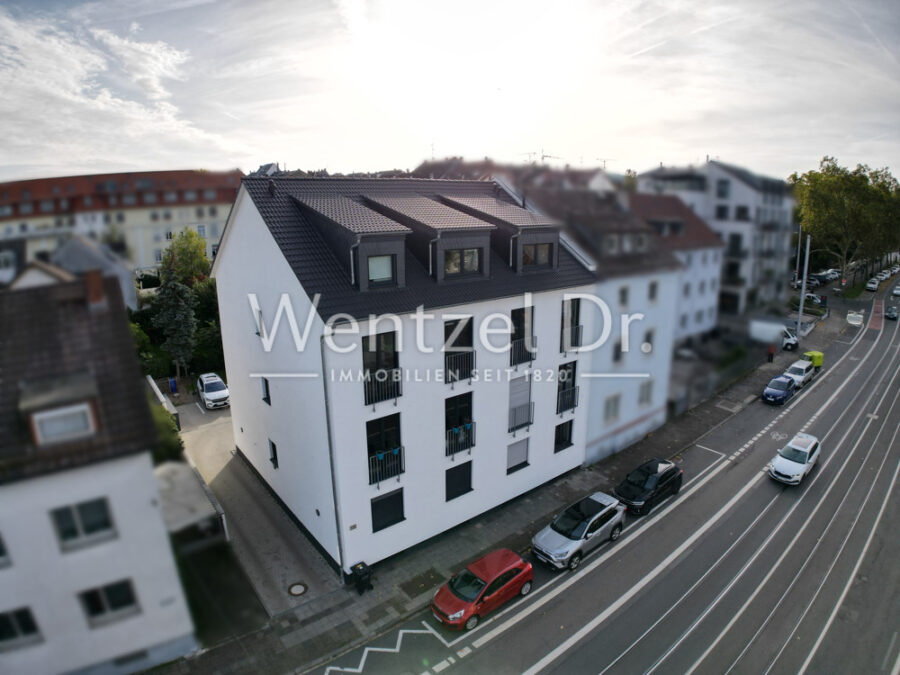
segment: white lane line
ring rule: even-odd
[[[637,583],[602,612],[535,664],[525,671],[524,675],[534,675],[549,665],[600,625],[664,571],[668,568],[671,563],[679,557],[722,518],[739,500],[763,478],[763,474],[757,474],[736,494],[694,533]]]
[[[764,509],[757,516],[753,521],[729,547],[704,573],[680,598],[672,604],[670,608],[661,616],[614,660],[607,665],[599,675],[603,675],[628,653],[661,622],[686,598],[690,595],[693,591],[729,554],[745,537],[756,525],[769,510],[778,498],[783,492],[779,492],[772,499]]]
[[[867,552],[877,529],[894,488],[900,466],[899,461],[893,475],[888,493],[880,508],[874,524],[870,530],[869,535],[853,569],[849,576],[842,592],[816,642],[800,669],[798,675],[805,673],[832,624],[837,613],[845,598]],[[897,663],[900,664],[900,656]]]
[[[418,630],[402,629],[398,632],[396,643],[394,647],[365,647],[358,667],[345,667],[329,666],[325,671],[325,675],[334,672],[362,673],[365,667],[366,661],[370,653],[378,652],[385,653],[399,653],[404,635],[409,634],[422,634],[429,631]]]
[[[435,673],[439,673],[445,669],[450,665],[447,660],[443,660],[433,666],[433,670]]]
[[[715,639],[687,671],[688,675],[693,672],[712,651],[741,616],[763,588],[799,539],[827,498],[848,465],[846,460],[835,475],[824,494],[791,542],[750,596]],[[654,666],[654,669],[681,643],[721,600],[770,543],[775,536],[787,522],[792,514],[810,493],[811,488],[823,474],[824,469],[836,455],[833,451],[817,472],[810,484],[768,537],[727,586],[716,598],[710,606],[693,622],[691,626]],[[863,415],[863,409],[875,396],[876,392],[873,388],[866,402],[860,409],[844,434],[834,447],[840,447],[853,430],[856,424]],[[857,440],[846,459],[849,460],[855,453],[871,422],[869,419],[865,424]],[[822,439],[826,439],[843,417],[843,412]],[[890,390],[890,386],[879,399],[879,406]],[[879,372],[877,367],[866,381]],[[878,362],[881,363],[887,355],[886,352]],[[899,371],[891,379],[898,377]],[[869,452],[873,449],[870,445]]]
[[[195,402],[196,407],[197,406],[201,413],[205,415],[206,413],[203,408],[199,403],[200,402]]]
[[[893,635],[886,652],[880,668],[881,672],[885,670],[891,654],[892,654],[894,645],[897,637],[898,632],[894,631]]]
[[[702,445],[696,444],[695,445],[699,448],[711,452],[718,455],[719,457],[723,457],[724,453],[717,451]]]

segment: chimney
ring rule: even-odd
[[[274,181],[271,178],[268,182],[268,191],[269,195],[274,197],[275,196],[275,192],[276,190]]]
[[[104,291],[102,272],[98,269],[94,269],[86,272],[84,277],[88,307],[92,310],[106,307],[106,299]]]

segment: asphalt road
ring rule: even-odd
[[[781,409],[754,402],[676,459],[684,469],[686,481],[679,495],[656,507],[648,517],[628,520],[623,537],[588,556],[577,573],[552,573],[535,560],[535,589],[468,633],[447,632],[426,611],[363,647],[347,653],[315,672],[418,673],[453,670],[466,673],[769,673],[835,672],[898,673],[900,669],[900,577],[896,483],[900,466],[900,336],[897,322],[883,321],[880,298],[866,327],[845,335],[827,352],[824,371]],[[767,477],[766,465],[790,436],[804,430],[820,438],[823,451],[818,465],[798,487],[783,486]]]

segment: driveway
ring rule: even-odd
[[[198,404],[192,402],[178,406],[186,452],[216,496],[225,512],[234,551],[270,617],[301,606],[317,597],[339,589],[343,586],[335,572],[277,503],[258,478],[241,458],[235,455],[230,410],[203,411]],[[289,590],[293,587],[295,593],[305,588],[301,595],[292,595]]]

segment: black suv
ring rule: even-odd
[[[642,465],[627,475],[625,480],[616,487],[614,492],[621,502],[625,504],[629,512],[636,515],[642,515],[647,513],[658,503],[670,495],[677,494],[681,487],[683,480],[683,471],[670,461],[655,459]]]

